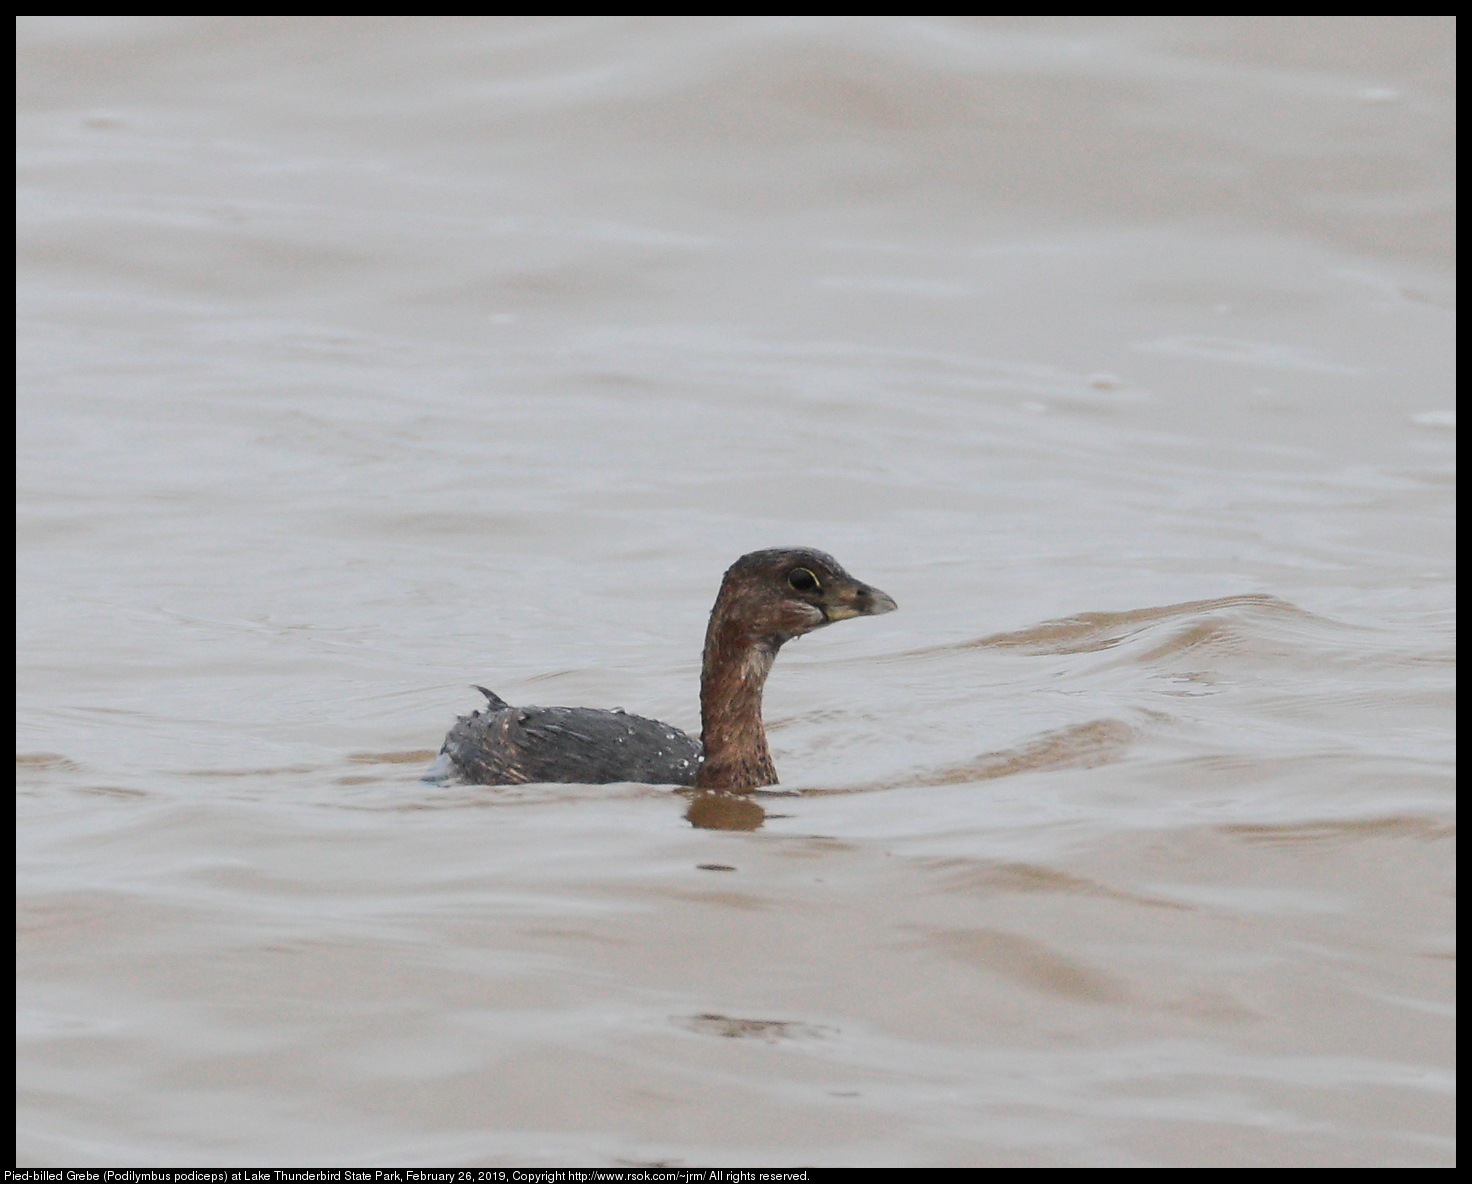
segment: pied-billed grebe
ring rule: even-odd
[[[540,782],[681,784],[723,790],[748,790],[778,783],[761,716],[762,689],[778,650],[785,642],[839,620],[891,612],[897,605],[888,595],[851,577],[831,556],[810,548],[760,550],[741,557],[726,571],[709,620],[704,649],[701,683],[702,734],[700,742],[673,726],[619,711],[560,707],[513,707],[481,687],[489,702],[485,709],[457,719],[440,752],[463,777],[480,784],[518,784]]]

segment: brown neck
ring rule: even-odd
[[[780,642],[754,639],[718,604],[711,617],[705,644],[701,685],[702,735],[704,758],[695,782],[697,787],[742,790],[777,784],[776,772],[768,750],[762,718],[762,691]]]

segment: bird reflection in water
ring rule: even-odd
[[[718,790],[704,790],[696,793],[691,799],[684,816],[695,828],[720,830],[753,831],[763,826],[766,816],[763,807],[748,795]]]

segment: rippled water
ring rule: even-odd
[[[20,27],[18,145],[18,1155],[21,1165],[592,1165],[1451,1164],[1454,1160],[1455,523],[1452,25],[1448,19],[24,19]],[[650,786],[474,788],[419,780],[445,729],[485,684],[512,702],[621,707],[693,730],[703,622],[724,566],[747,549],[817,545],[901,606],[787,646],[768,685],[766,712],[782,787],[731,813]]]

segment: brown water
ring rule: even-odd
[[[25,19],[19,49],[18,1159],[22,1165],[864,1165],[1449,1164],[1454,1161],[1454,27],[1448,19]],[[750,548],[817,545],[899,600],[899,613],[829,629],[783,651],[766,707],[784,791],[733,813],[647,786],[468,788],[418,780],[446,728],[483,682],[511,701],[621,707],[693,729],[703,621],[724,566]]]

